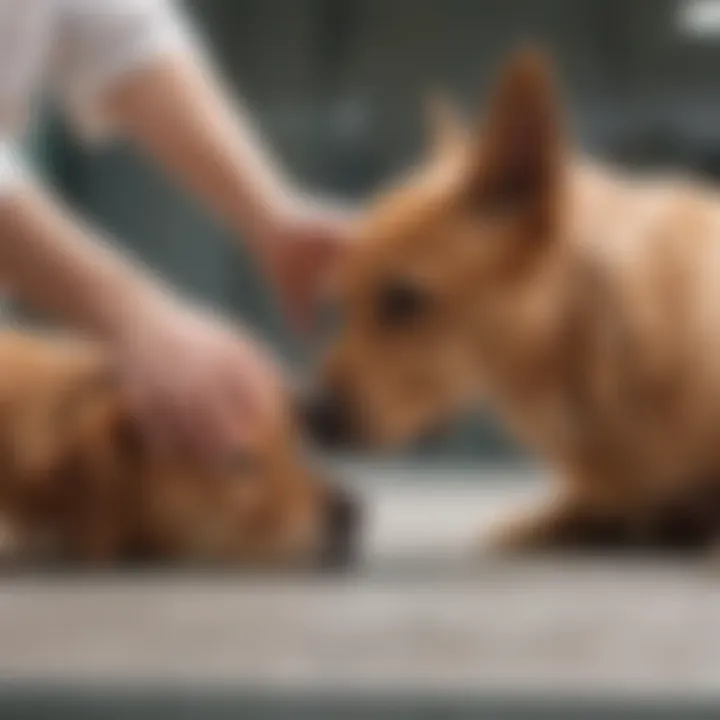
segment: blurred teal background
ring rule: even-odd
[[[530,40],[546,44],[554,53],[562,72],[578,138],[588,148],[638,164],[675,163],[714,175],[720,173],[720,47],[713,27],[695,27],[693,34],[683,31],[684,19],[699,3],[669,0],[197,0],[186,4],[217,63],[253,109],[259,125],[297,178],[310,186],[348,198],[363,199],[384,179],[405,167],[421,152],[423,141],[422,95],[431,88],[444,88],[467,109],[478,106],[501,59],[519,42]],[[197,205],[126,148],[114,148],[90,153],[78,146],[59,119],[49,115],[33,134],[31,145],[49,178],[78,206],[116,234],[136,252],[188,292],[220,304],[260,328],[284,356],[297,359],[300,348],[288,332],[252,262]],[[487,459],[514,457],[514,450],[486,419],[464,422],[447,438],[419,450],[426,456]]]

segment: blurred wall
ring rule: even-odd
[[[469,110],[479,104],[500,61],[519,41],[541,41],[553,50],[562,72],[577,134],[585,146],[639,163],[680,163],[713,173],[720,172],[720,48],[714,36],[690,37],[679,32],[678,18],[686,3],[676,0],[196,0],[188,5],[221,68],[249,102],[262,128],[298,178],[321,189],[362,198],[390,174],[405,167],[421,150],[423,139],[422,97],[429,88],[444,88]],[[223,232],[197,206],[129,151],[117,148],[91,155],[75,145],[59,123],[52,121],[39,142],[50,172],[69,198],[113,230],[139,254],[189,292],[214,300],[255,323],[285,353],[297,355],[297,346],[291,340],[249,258],[234,249]],[[423,452],[486,457],[509,452],[508,447],[485,421],[464,424],[453,437]]]

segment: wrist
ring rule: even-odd
[[[271,191],[267,191],[259,195],[243,213],[238,223],[238,228],[245,238],[248,246],[254,253],[262,255],[270,251],[283,236],[294,215],[299,204],[299,200],[293,191],[285,186],[275,186]]]
[[[111,343],[122,343],[148,325],[157,327],[164,323],[163,318],[170,315],[174,302],[170,293],[154,285],[151,280],[134,278],[125,280],[111,288],[107,286],[100,291],[100,299],[95,302],[89,313],[89,328],[102,339]]]

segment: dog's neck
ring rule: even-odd
[[[492,311],[477,317],[474,327],[475,363],[491,403],[525,441],[546,450],[546,438],[572,443],[580,429],[594,423],[584,387],[588,356],[592,351],[596,326],[594,314],[606,303],[606,285],[595,252],[607,240],[598,236],[597,216],[620,195],[621,178],[602,166],[580,161],[569,170],[555,236],[551,239],[535,268],[517,283],[503,288],[503,295],[491,303]]]

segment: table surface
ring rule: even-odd
[[[225,684],[282,691],[307,690],[481,692],[565,692],[713,696],[720,692],[720,569],[710,560],[680,563],[568,559],[512,561],[488,557],[474,547],[477,534],[513,506],[543,490],[536,473],[522,470],[363,470],[353,472],[370,508],[362,562],[355,572],[334,578],[265,578],[236,575],[139,574],[120,576],[15,575],[0,579],[0,679],[16,684],[28,681]]]

